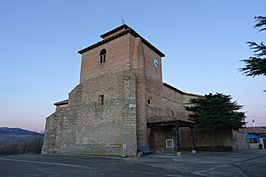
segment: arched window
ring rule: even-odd
[[[102,63],[106,62],[106,49],[102,49],[100,52],[100,59],[99,57],[100,60],[101,65]]]

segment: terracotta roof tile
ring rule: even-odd
[[[252,127],[247,127],[247,133],[262,134],[266,134],[266,127],[254,127],[256,128]]]
[[[155,124],[168,123],[172,123],[170,122],[175,123],[173,122],[179,123],[182,127],[182,125],[193,126],[195,125],[195,122],[190,120],[182,119],[176,118],[178,117],[162,116],[156,116],[148,118],[147,119],[147,124]]]

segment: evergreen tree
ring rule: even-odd
[[[253,50],[254,56],[253,56],[248,59],[241,60],[245,63],[245,66],[242,68],[240,68],[240,71],[244,73],[247,76],[252,76],[252,77],[260,75],[266,76],[266,58],[263,56],[266,56],[266,47],[262,41],[260,44],[259,44],[255,42],[247,42],[247,45],[248,43],[250,49]],[[260,32],[266,30],[266,17],[261,16],[257,16],[253,18],[258,22],[255,24],[255,28],[258,28]]]
[[[192,106],[187,106],[184,108],[192,113],[190,114],[189,115],[190,119],[194,121],[198,127],[198,128],[203,129],[209,131],[214,131],[218,129],[237,129],[243,127],[245,124],[244,120],[245,116],[243,112],[241,112],[237,111],[243,107],[235,102],[230,101],[232,98],[228,95],[224,95],[220,93],[213,94],[209,94],[202,97],[194,99],[191,99]]]
[[[200,130],[206,131],[211,133],[212,137],[211,146],[214,151],[214,139],[215,131],[221,129],[237,129],[242,127],[246,124],[244,120],[245,116],[243,112],[239,112],[237,111],[243,107],[236,103],[231,101],[231,97],[228,95],[224,95],[220,93],[213,94],[209,94],[204,96],[196,99],[191,99],[192,106],[186,106],[185,109],[191,112],[189,115],[190,119],[194,121],[199,129]]]

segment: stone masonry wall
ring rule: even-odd
[[[206,131],[199,130],[195,132],[196,144],[196,149],[202,151],[206,150],[209,151],[215,150],[213,151],[231,151],[232,149],[233,139],[232,134],[232,130],[216,130],[214,133]],[[212,143],[213,142],[214,142],[214,148],[213,150]],[[212,141],[213,139],[214,141]]]
[[[234,151],[244,151],[249,149],[250,148],[249,146],[249,142],[247,136],[248,135],[244,132],[239,131],[235,130],[233,130],[232,133],[233,138],[233,142],[232,147]]]
[[[45,130],[44,143],[42,149],[42,153],[55,153],[59,151],[60,151],[61,138],[61,134],[63,129],[63,123],[65,115],[65,110],[67,105],[60,105],[62,106],[57,106],[56,109],[55,113],[46,118],[46,123]]]
[[[44,136],[44,140],[42,148],[42,153],[44,154],[51,153],[55,151],[55,147],[56,131],[56,127],[57,125],[55,119],[55,115],[53,112],[53,114],[46,118],[46,122]]]
[[[134,156],[137,149],[136,130],[136,108],[135,85],[135,77],[133,72],[128,68],[120,68],[89,77],[80,84],[70,93],[69,104],[66,110],[66,117],[64,121],[64,130],[62,134],[61,147],[61,153],[82,154],[111,155]],[[102,105],[98,95],[104,95],[104,104]]]

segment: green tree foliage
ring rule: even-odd
[[[198,128],[208,131],[214,131],[218,129],[237,129],[242,127],[246,124],[244,120],[245,116],[243,112],[241,112],[237,111],[243,107],[235,102],[232,102],[230,96],[228,95],[224,95],[220,93],[213,94],[209,93],[211,94],[206,95],[203,97],[192,99],[191,100],[192,105],[190,106],[186,106],[185,109],[191,112],[189,116],[191,120],[195,121]]]
[[[260,75],[266,76],[266,58],[263,56],[266,56],[266,47],[262,41],[260,44],[259,44],[255,42],[247,42],[247,43],[252,51],[254,56],[250,57],[247,59],[242,60],[245,64],[245,66],[239,70],[247,76],[252,76],[252,77]],[[258,29],[259,31],[263,31],[266,30],[266,17],[260,16],[256,16],[258,17],[254,17],[254,18],[257,22],[254,27]]]

